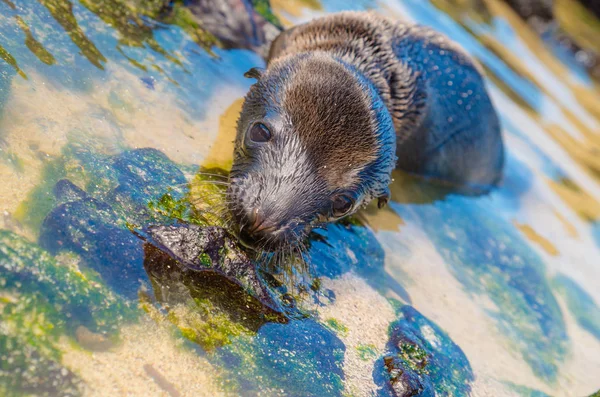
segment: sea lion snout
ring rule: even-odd
[[[258,203],[253,206],[247,206],[242,198],[241,204],[234,212],[235,221],[238,226],[238,236],[241,241],[246,247],[258,250],[272,251],[284,246],[294,246],[298,239],[304,235],[303,225],[305,221],[300,219],[298,214],[294,212],[294,208],[285,209],[275,207],[271,205]]]
[[[245,217],[247,222],[240,227],[239,237],[243,244],[251,248],[256,248],[262,245],[268,244],[268,242],[276,240],[282,229],[281,223],[266,217],[261,209],[257,207],[248,212]]]

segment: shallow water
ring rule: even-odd
[[[311,243],[308,259],[321,283],[318,294],[309,295],[296,314],[284,320],[253,307],[216,306],[202,291],[195,278],[158,274],[132,230],[171,218],[199,167],[227,169],[231,163],[231,142],[242,97],[252,82],[242,76],[245,71],[264,62],[250,50],[217,48],[211,35],[200,32],[183,16],[160,22],[151,2],[142,10],[125,1],[5,0],[0,1],[0,200],[0,394],[133,395],[390,395],[384,369],[390,357],[412,363],[426,353],[427,369],[412,368],[436,395],[512,396],[585,396],[600,388],[600,87],[574,59],[550,41],[545,43],[500,0],[486,0],[487,13],[476,12],[452,0],[272,1],[273,11],[285,26],[344,9],[369,9],[432,26],[457,41],[481,62],[488,74],[488,88],[501,117],[508,151],[503,186],[485,197],[468,197],[441,190],[398,174],[392,187],[392,203],[384,210],[367,209],[354,223],[331,226]]]

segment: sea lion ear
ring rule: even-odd
[[[390,198],[391,193],[390,192],[388,187],[385,192],[380,196],[378,198],[378,208],[380,209],[384,208],[387,204]]]
[[[245,73],[244,72],[244,77],[248,78],[252,78],[257,79],[257,80],[261,78],[265,70],[262,68],[256,67],[254,67],[250,69]]]

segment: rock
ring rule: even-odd
[[[151,279],[156,299],[160,302],[172,305],[184,302],[190,298],[198,302],[209,300],[214,307],[225,312],[231,321],[242,325],[254,333],[267,321],[288,322],[283,307],[272,296],[263,283],[254,264],[239,247],[225,230],[217,227],[208,227],[181,224],[170,226],[153,226],[138,234],[146,242],[144,267]]]
[[[380,395],[385,396],[403,397],[416,396],[428,397],[439,396],[457,397],[470,395],[471,387],[474,377],[468,360],[460,348],[448,336],[442,329],[422,315],[412,307],[407,305],[400,308],[398,314],[402,317],[390,326],[390,337],[384,356],[376,364],[374,375],[375,381],[381,386]]]
[[[81,395],[81,382],[74,373],[62,366],[57,361],[44,356],[39,350],[17,338],[8,337],[0,332],[0,369],[0,395],[7,397],[28,395],[45,396],[56,396],[73,397]]]
[[[270,44],[282,30],[278,24],[275,17],[270,10],[269,1],[259,0],[192,0],[186,2],[186,6],[191,12],[198,24],[216,37],[225,48],[238,48],[251,49],[266,58],[269,50]],[[260,8],[261,13],[256,11],[254,2]]]
[[[374,288],[382,293],[391,290],[407,302],[411,301],[406,289],[385,271],[385,252],[371,229],[363,226],[339,222],[327,224],[325,229],[321,229],[313,233],[307,258],[314,270],[313,276],[320,277],[336,278],[350,271],[354,271],[368,282]]]
[[[96,333],[100,332],[113,333],[121,322],[135,319],[137,313],[109,290],[94,276],[57,262],[55,258],[31,242],[10,232],[0,230],[0,339],[0,395],[7,396],[27,394],[73,396],[79,395],[79,379],[60,364],[59,338],[64,335],[73,336],[75,329],[82,326]]]
[[[263,326],[254,338],[242,337],[234,339],[232,343],[218,350],[215,355],[215,362],[228,370],[228,381],[238,388],[237,392],[244,395],[275,395],[316,397],[327,396],[342,396],[344,389],[344,374],[342,369],[345,352],[345,346],[334,333],[312,320],[303,320],[282,324],[270,323]]]
[[[106,283],[123,296],[134,299],[137,295],[137,291],[140,285],[140,280],[148,280],[143,268],[143,250],[141,242],[129,231],[119,226],[120,220],[115,211],[108,204],[87,196],[77,201],[67,202],[53,209],[44,220],[40,232],[39,245],[54,254],[67,250],[77,253],[89,267],[98,272]]]

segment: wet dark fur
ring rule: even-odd
[[[503,147],[498,120],[489,98],[478,66],[459,46],[440,34],[424,27],[390,20],[372,13],[345,12],[321,18],[282,33],[271,46],[267,68],[247,95],[239,122],[229,196],[233,213],[242,228],[255,220],[253,212],[274,226],[274,232],[262,236],[257,240],[277,244],[293,243],[302,239],[314,224],[334,220],[328,211],[333,197],[339,192],[350,192],[356,201],[351,213],[374,198],[387,196],[391,170],[396,166],[405,170],[460,185],[469,185],[485,191],[500,179],[503,162]],[[274,135],[273,141],[251,151],[245,146],[244,137],[251,123],[266,118]]]

